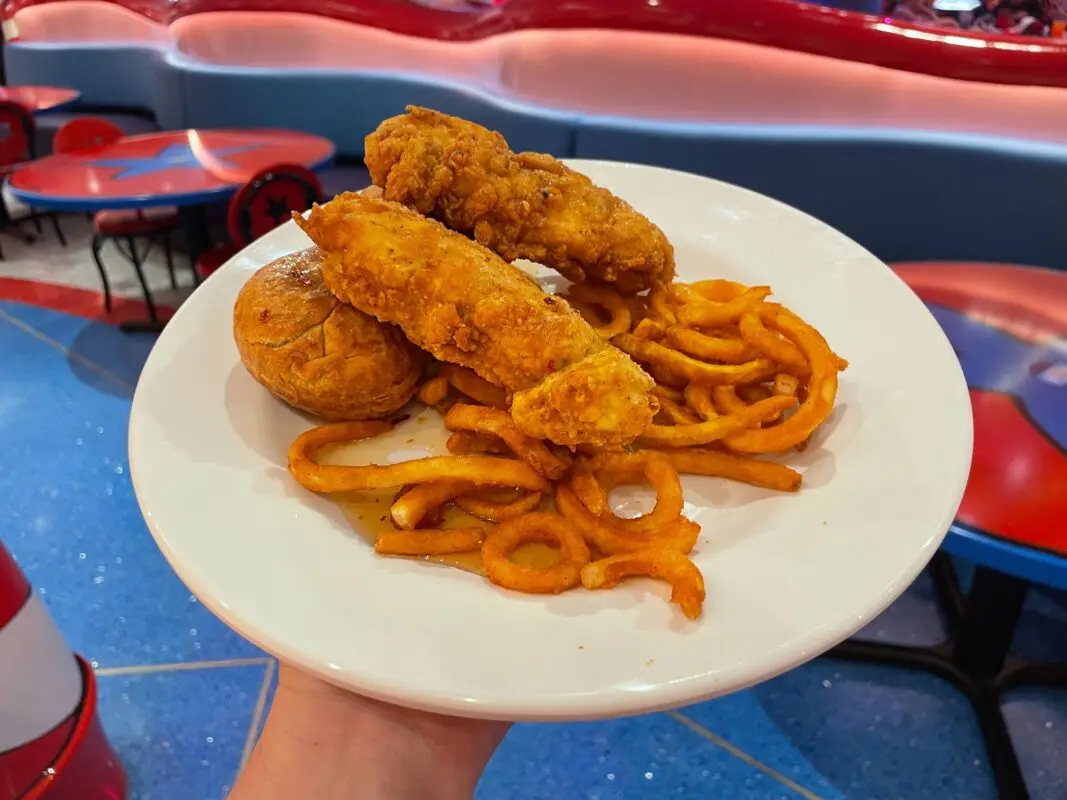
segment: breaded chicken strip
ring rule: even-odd
[[[655,282],[669,282],[674,274],[673,248],[661,230],[627,203],[549,155],[511,152],[503,136],[469,121],[410,105],[406,114],[386,120],[365,141],[365,160],[374,183],[383,188],[386,199],[406,204],[475,239],[509,261],[527,259],[552,267],[574,282],[601,281],[612,283],[623,293],[635,293],[649,288]]]
[[[339,298],[381,321],[399,325],[410,340],[441,360],[468,367],[487,380],[513,393],[512,416],[525,433],[564,445],[618,446],[636,438],[652,420],[658,404],[649,393],[654,383],[627,355],[603,342],[587,322],[562,299],[545,294],[529,277],[481,246],[402,205],[347,192],[323,206],[315,206],[307,220],[293,216],[323,253],[323,276],[329,288]]]

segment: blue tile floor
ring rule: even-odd
[[[130,775],[133,798],[169,800],[224,798],[253,742],[273,692],[275,662],[217,621],[177,580],[154,546],[136,507],[126,463],[126,428],[132,390],[153,339],[121,334],[111,326],[29,306],[0,301],[0,460],[1,536],[39,591],[72,645],[94,663],[99,676],[103,722]],[[669,713],[601,723],[515,726],[494,758],[478,790],[477,800],[621,800],[625,798],[725,798],[774,800],[993,800],[995,794],[972,713],[962,697],[935,677],[820,659],[744,693]],[[1004,706],[1034,800],[1067,798],[1067,693],[1026,690],[1011,694]],[[864,634],[871,638],[915,644],[937,642],[945,634],[925,575]],[[1039,590],[1030,600],[1015,648],[1030,657],[1067,658],[1067,597]]]

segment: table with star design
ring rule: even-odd
[[[51,111],[67,108],[75,104],[80,98],[80,92],[71,88],[47,86],[5,86],[0,88],[0,101],[8,101],[16,103],[35,113]]]
[[[1067,533],[1062,522],[1067,511],[1067,313],[1067,272],[1011,264],[931,262],[894,265],[894,270],[928,306],[956,352],[970,391],[974,424],[974,451],[966,493],[942,549],[931,563],[930,573],[949,632],[949,640],[934,646],[907,645],[852,639],[830,651],[831,656],[865,663],[924,670],[952,683],[969,698],[987,748],[989,761],[1001,800],[1024,800],[1029,797],[1000,706],[1006,692],[1029,686],[1067,687],[1067,664],[1032,662],[1010,651],[1018,622],[1032,584],[1067,591]],[[964,594],[948,554],[970,562],[974,566],[969,588]]]
[[[258,171],[281,163],[296,164],[317,170],[330,165],[335,152],[334,144],[325,138],[299,132],[279,130],[197,130],[193,129],[125,137],[98,150],[49,156],[26,165],[10,178],[10,189],[15,196],[32,207],[56,211],[82,212],[173,206],[181,208],[199,207],[226,199]]]
[[[163,207],[176,207],[192,264],[211,244],[204,207],[227,199],[259,171],[282,164],[295,164],[315,170],[327,167],[333,160],[336,148],[328,139],[304,133],[274,129],[246,130],[189,130],[125,137],[100,149],[48,156],[25,165],[8,179],[9,191],[30,207],[52,211],[85,212]],[[127,330],[159,330],[163,324],[154,315],[146,325],[123,323]]]

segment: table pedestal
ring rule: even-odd
[[[939,551],[930,566],[940,605],[948,622],[949,640],[935,646],[918,647],[853,640],[848,640],[827,653],[828,657],[864,663],[924,670],[949,682],[966,695],[975,711],[985,744],[1000,800],[1025,800],[1029,797],[1000,706],[1004,694],[1020,686],[1037,685],[1067,688],[1067,664],[1042,664],[1009,657],[1008,653],[1030,584],[1026,581],[985,567],[976,567],[973,584],[967,597],[963,597],[949,557]]]

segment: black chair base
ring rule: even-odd
[[[113,237],[94,234],[91,244],[91,253],[101,279],[104,294],[105,310],[111,312],[113,301],[106,269],[100,254],[103,244],[112,240],[120,254],[133,266],[142,291],[149,319],[143,322],[128,322],[120,323],[120,330],[131,332],[161,331],[164,324],[160,318],[143,270],[143,264],[155,243],[162,243],[172,288],[178,289],[171,240],[171,231],[164,231],[151,236],[127,237]],[[147,243],[143,252],[138,252],[136,239],[143,239]]]
[[[1067,664],[1044,664],[1009,658],[1008,653],[1030,584],[1024,580],[984,567],[976,568],[972,587],[965,600],[949,557],[939,552],[932,561],[930,567],[939,602],[949,626],[949,641],[935,646],[919,647],[849,640],[828,651],[827,657],[857,662],[925,671],[951,683],[967,697],[976,714],[1000,800],[1028,800],[1029,796],[1001,708],[1003,694],[1023,686],[1045,686],[1067,688]]]

